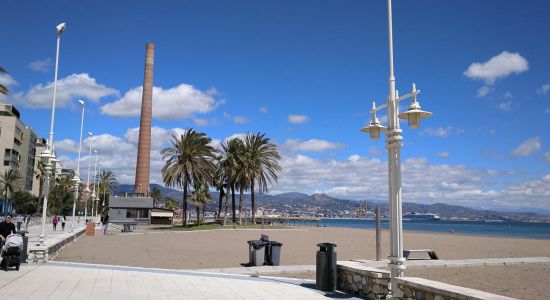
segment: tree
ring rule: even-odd
[[[199,182],[195,185],[195,189],[193,192],[190,196],[190,200],[194,203],[196,209],[197,217],[197,225],[201,225],[200,212],[200,208],[202,207],[204,213],[204,207],[206,203],[210,202],[211,198],[211,195],[208,189],[208,185]]]
[[[175,210],[179,208],[179,202],[177,202],[174,198],[170,197],[166,197],[165,200],[165,207],[169,209]]]
[[[73,185],[68,177],[62,177],[55,180],[51,182],[55,182],[50,190],[49,201],[49,212],[52,214],[58,214],[65,215],[69,214],[68,212],[72,210],[73,199],[74,195],[71,191]]]
[[[209,144],[212,140],[203,133],[198,132],[192,129],[188,129],[178,139],[174,134],[171,139],[171,146],[162,150],[161,154],[166,162],[162,169],[163,181],[167,186],[172,187],[176,186],[183,189],[183,225],[187,224],[187,196],[189,187],[200,181],[211,182],[215,169],[213,161],[215,157],[214,150]]]
[[[116,191],[118,185],[116,175],[111,171],[104,170],[99,173],[98,184],[98,196],[100,197],[101,205],[101,210],[104,210],[105,207],[109,207],[109,200],[112,193]]]
[[[278,162],[281,158],[276,148],[275,144],[271,143],[269,138],[265,137],[265,133],[257,133],[255,134],[247,133],[244,138],[245,152],[245,167],[251,193],[252,222],[255,222],[255,196],[254,192],[255,184],[257,181],[259,192],[268,192],[267,184],[273,182],[271,181],[277,182],[277,174],[282,170]]]
[[[6,204],[7,204],[8,198],[9,193],[13,193],[17,188],[17,183],[21,178],[19,171],[16,169],[8,169],[10,170],[5,170],[3,174],[0,174],[0,184],[1,190],[4,194],[4,202],[2,207],[3,211]]]
[[[154,199],[154,207],[157,207],[162,197],[162,195],[160,189],[159,189],[155,187],[155,188],[152,189],[149,196]]]
[[[38,203],[39,199],[28,191],[24,190],[20,190],[15,192],[12,198],[13,202],[13,207],[17,214],[33,214],[38,211]]]
[[[243,141],[237,138],[233,138],[222,144],[221,158],[218,161],[218,168],[221,174],[225,179],[227,187],[227,192],[225,195],[225,201],[224,226],[226,222],[228,203],[229,191],[231,188],[232,194],[232,221],[236,222],[235,192],[235,188],[237,176],[237,172],[241,164],[240,160],[242,151],[243,151],[244,147]]]
[[[0,84],[0,94],[8,95],[9,91],[7,87],[4,85]],[[1,67],[0,68],[0,74],[3,73],[7,73],[7,70],[5,68]]]

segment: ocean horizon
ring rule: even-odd
[[[540,223],[513,221],[494,222],[472,221],[461,221],[441,220],[437,221],[431,220],[403,220],[403,230],[414,232],[450,233],[464,235],[488,236],[535,239],[550,239],[550,223]],[[322,218],[317,224],[321,226],[332,227],[341,227],[354,228],[373,229],[377,226],[375,220],[369,219],[344,219]],[[389,229],[389,220],[385,219],[380,221],[382,229]]]

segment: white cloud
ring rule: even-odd
[[[505,100],[506,99],[510,99],[514,97],[511,92],[507,91],[504,95]]]
[[[304,123],[309,121],[309,117],[305,115],[295,115],[289,114],[288,117],[288,121],[293,124],[299,124]]]
[[[402,169],[403,198],[405,202],[430,203],[439,202],[485,208],[548,207],[550,192],[550,174],[525,181],[509,184],[509,178],[498,179],[497,175],[507,175],[512,174],[504,170],[500,171],[472,169],[462,165],[434,164],[423,158],[403,160]],[[308,193],[322,192],[334,197],[349,199],[383,201],[387,200],[387,161],[377,158],[371,158],[354,154],[341,160],[321,158],[317,159],[301,154],[283,155],[281,162],[282,171],[279,175],[279,183],[270,188],[270,193],[275,194],[283,192],[296,191]],[[133,184],[134,179],[137,149],[136,143],[137,137],[136,128],[129,128],[123,138],[101,133],[94,140],[94,148],[99,150],[99,157],[98,161],[102,161],[102,169],[113,171],[120,183]],[[169,129],[154,127],[152,134],[151,168],[150,179],[151,183],[162,184],[161,170],[164,163],[159,151],[167,145],[170,134],[185,132],[180,128]],[[81,176],[85,181],[89,159],[87,142],[83,148],[81,164]],[[60,159],[67,168],[76,168],[76,154],[60,155]],[[76,141],[63,141],[59,143],[69,145],[69,150],[74,150]],[[490,188],[498,180],[497,186],[505,186],[498,191]],[[214,139],[211,144],[220,146],[221,139]],[[243,137],[242,132],[229,137]],[[92,171],[96,157],[92,157]]]
[[[492,128],[494,129],[490,129],[489,132],[489,134],[493,135],[496,134],[496,129]]]
[[[441,152],[437,153],[437,156],[441,158],[446,158],[450,156],[450,153],[448,152]]]
[[[186,84],[181,84],[173,88],[165,89],[158,87],[153,87],[153,117],[160,120],[170,120],[194,118],[193,114],[203,114],[211,112],[224,101],[218,101],[213,97],[217,94],[214,89],[204,92],[197,89],[194,86]],[[104,114],[117,117],[133,117],[140,116],[141,111],[142,87],[136,87],[126,92],[120,99],[102,106],[100,111]]]
[[[193,118],[192,117],[193,122],[198,126],[205,126],[209,124],[207,123],[209,123],[207,119],[195,118],[197,117]]]
[[[289,149],[292,151],[303,152],[321,152],[331,150],[340,149],[344,147],[344,145],[340,143],[333,143],[325,140],[315,139],[311,139],[306,141],[302,141],[298,139],[287,139],[282,145],[282,147]]]
[[[550,84],[544,84],[539,88],[537,89],[537,93],[541,95],[546,95],[550,90]]]
[[[529,68],[527,60],[518,53],[511,53],[507,51],[503,51],[503,52],[491,58],[487,61],[483,63],[472,63],[464,73],[464,75],[470,78],[484,80],[487,84],[492,85],[497,79],[506,77],[514,73],[517,74],[527,71]]]
[[[267,113],[268,111],[269,110],[265,107],[261,107],[260,106],[259,111],[263,113]]]
[[[247,120],[246,119],[244,116],[234,116],[233,119],[234,122],[238,124],[242,124],[246,123]]]
[[[452,134],[454,134],[458,135],[464,132],[464,130],[459,128],[457,128],[450,126],[446,126],[448,127],[428,128],[425,129],[420,132],[421,135],[425,135],[439,137],[446,137]]]
[[[512,151],[512,154],[518,156],[527,156],[535,152],[541,148],[541,145],[539,137],[533,137],[535,138],[530,138],[521,143],[519,146]]]
[[[5,73],[0,73],[0,84],[5,86],[8,87],[12,86],[17,85],[17,81],[14,80],[9,74]]]
[[[505,102],[499,103],[498,108],[503,111],[510,111],[512,103],[512,101],[509,101]]]
[[[546,108],[544,112],[546,113],[550,113],[550,108]]]
[[[57,84],[56,107],[64,107],[75,99],[81,98],[93,102],[98,102],[101,98],[112,95],[118,95],[118,91],[101,84],[98,84],[95,79],[91,77],[86,73],[73,74],[58,80]],[[32,87],[25,93],[16,93],[9,98],[12,102],[17,103],[30,108],[50,108],[52,104],[53,90],[53,83],[50,82],[45,85],[39,84]]]
[[[56,141],[54,139],[54,148],[57,153],[78,153],[78,150],[79,146],[78,141],[76,141],[69,139],[62,139],[64,140]]]
[[[477,97],[483,97],[487,95],[493,91],[493,88],[492,88],[488,86],[482,86],[482,87],[478,89],[477,93]]]
[[[34,71],[45,73],[48,73],[50,70],[52,66],[52,62],[51,58],[45,58],[47,59],[33,61],[29,63],[29,68]]]
[[[548,151],[544,153],[544,157],[546,161],[550,163],[550,151]]]

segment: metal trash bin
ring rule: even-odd
[[[279,242],[275,241],[271,241],[269,245],[269,254],[268,261],[269,265],[275,266],[279,266],[280,264],[281,248],[283,244]]]
[[[23,248],[20,255],[20,259],[21,263],[27,263],[28,257],[28,236],[24,235],[29,231],[21,230],[16,233],[21,235],[23,240]]]
[[[249,242],[248,240],[249,248],[249,262],[254,266],[260,266],[264,265],[265,260],[266,256],[266,247],[268,243],[263,241],[257,240],[250,240]]]
[[[332,291],[336,290],[337,278],[337,263],[336,265],[337,257],[335,249],[337,245],[332,243],[320,243],[316,245],[320,248],[316,255],[316,288],[325,291]]]

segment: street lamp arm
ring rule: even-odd
[[[397,103],[401,102],[401,101],[412,97],[417,95],[422,91],[420,90],[416,90],[416,91],[408,93],[396,99]],[[370,113],[373,114],[378,111],[383,109],[387,107],[387,103],[384,103],[384,104],[374,107],[370,110]],[[373,103],[375,103],[374,101]]]

